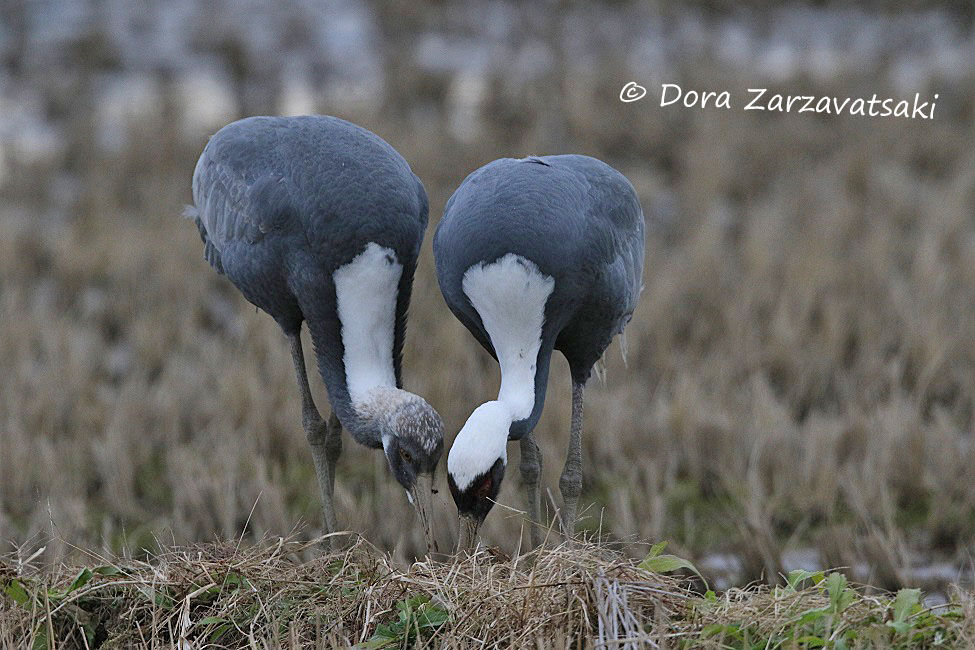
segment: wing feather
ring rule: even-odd
[[[219,271],[223,266],[220,260],[221,252],[230,244],[240,242],[255,244],[284,223],[294,212],[293,194],[286,178],[277,173],[266,173],[250,181],[231,167],[204,155],[194,177],[194,194],[197,212],[197,223],[208,249],[204,252],[208,260]]]

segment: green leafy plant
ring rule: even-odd
[[[921,593],[919,589],[907,589],[906,588],[898,591],[892,604],[892,619],[885,624],[894,629],[898,635],[905,636],[910,632],[913,626],[909,619],[910,615],[921,610],[920,601]]]
[[[661,553],[667,546],[667,541],[662,541],[652,546],[646,557],[639,565],[640,568],[657,573],[666,573],[681,569],[686,569],[691,571],[695,574],[707,585],[707,583],[703,576],[693,564],[689,560],[673,555]]]
[[[373,635],[367,643],[359,646],[361,648],[380,648],[393,646],[410,647],[414,645],[419,638],[427,636],[446,622],[449,618],[449,612],[431,603],[428,595],[419,595],[397,602],[398,617],[395,621],[378,625]]]
[[[786,578],[786,586],[782,588],[782,593],[795,593],[799,591],[800,586],[808,580],[811,580],[814,585],[820,584],[825,578],[825,573],[822,571],[813,571],[798,569],[790,572]]]

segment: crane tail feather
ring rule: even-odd
[[[199,211],[194,205],[185,205],[182,214],[183,218],[193,219],[198,229],[202,241],[204,245],[204,258],[221,276],[225,273],[221,257],[220,252],[210,239],[205,226],[202,221]]]
[[[607,382],[607,373],[606,366],[603,359],[601,358],[596,361],[593,367],[593,371],[599,381],[601,385],[605,386]]]

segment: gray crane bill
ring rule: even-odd
[[[433,529],[433,505],[432,501],[433,489],[433,473],[428,474],[418,474],[413,486],[408,492],[408,498],[415,509],[423,530],[428,553],[439,552]]]
[[[459,517],[457,553],[464,552],[471,553],[476,549],[478,541],[478,531],[481,521],[472,516],[460,515]]]

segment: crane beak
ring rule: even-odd
[[[433,473],[428,474],[418,474],[413,487],[409,491],[410,500],[416,511],[423,530],[428,553],[439,552],[433,529]]]
[[[476,548],[478,541],[478,531],[481,521],[473,517],[460,514],[459,519],[457,553],[466,552],[469,554]]]

